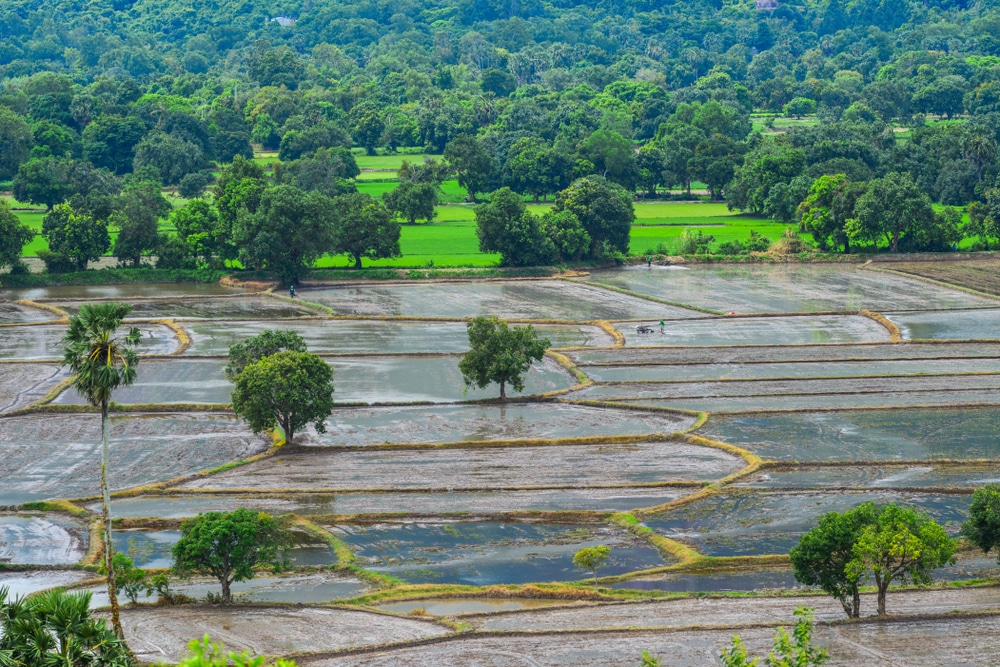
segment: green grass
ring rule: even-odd
[[[399,169],[404,159],[412,164],[419,164],[423,162],[425,157],[431,157],[439,162],[442,159],[440,155],[435,156],[423,154],[406,155],[402,154],[368,156],[363,154],[355,156],[358,167],[363,170],[372,170],[395,171]]]

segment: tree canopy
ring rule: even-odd
[[[541,360],[550,345],[549,339],[540,338],[532,326],[510,327],[496,316],[479,316],[468,322],[467,327],[471,350],[463,355],[459,365],[466,386],[486,387],[494,383],[499,384],[501,401],[506,399],[506,385],[510,384],[515,391],[524,391],[524,376],[533,362]]]

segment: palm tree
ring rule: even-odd
[[[68,366],[74,375],[73,384],[78,393],[92,405],[100,407],[102,424],[101,482],[105,567],[114,630],[118,637],[125,640],[120,621],[113,561],[112,520],[110,510],[110,495],[107,481],[108,451],[108,411],[112,393],[115,389],[132,384],[135,380],[138,357],[134,349],[140,341],[141,336],[138,329],[132,327],[124,337],[116,336],[124,318],[131,312],[131,305],[116,303],[82,305],[78,314],[70,318],[69,327],[64,338],[64,366]]]
[[[133,663],[124,644],[105,624],[104,620],[91,618],[89,609],[91,598],[90,592],[70,594],[60,590],[54,590],[27,598],[8,600],[8,590],[0,587],[0,628],[2,635],[0,642],[0,667],[19,667],[30,665],[40,667],[127,667]]]

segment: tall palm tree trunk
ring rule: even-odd
[[[102,430],[101,485],[102,501],[102,520],[104,532],[104,551],[108,593],[112,611],[112,621],[114,630],[117,636],[124,641],[125,638],[120,619],[120,611],[117,596],[115,572],[113,566],[113,557],[114,553],[112,533],[112,520],[110,508],[110,494],[107,479],[107,470],[109,457],[108,416],[108,403],[105,399],[101,404]]]

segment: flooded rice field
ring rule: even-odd
[[[27,305],[5,300],[0,295],[0,324],[17,324],[46,321],[58,319],[57,315],[49,311]]]
[[[0,563],[7,564],[52,565],[72,565],[81,560],[86,553],[88,542],[88,531],[81,523],[58,515],[26,514],[0,514]]]
[[[602,575],[612,575],[664,566],[666,562],[654,547],[624,531],[605,525],[568,525],[536,523],[475,522],[450,522],[446,523],[405,523],[330,527],[332,532],[349,545],[363,567],[400,578],[410,583],[466,584],[480,586],[537,582],[574,581],[586,579],[589,572],[572,566],[573,555],[582,548],[604,544],[612,549],[611,555],[601,570]]]
[[[62,360],[64,353],[62,339],[66,332],[66,325],[41,325],[18,327],[0,327],[0,359],[35,360]],[[139,355],[165,355],[173,353],[179,348],[180,342],[173,331],[165,325],[149,324],[142,324],[136,327],[140,331],[141,341],[136,350]]]
[[[323,489],[349,490],[366,489],[396,490],[405,489],[502,489],[515,487],[558,486],[570,488],[712,480],[727,476],[746,465],[741,458],[718,449],[668,441],[667,442],[571,445],[426,449],[413,449],[325,451],[319,448],[299,449],[211,476],[193,480],[180,487],[187,489],[264,489],[283,488],[308,490]]]
[[[265,329],[293,330],[305,339],[310,351],[320,354],[399,354],[424,352],[461,353],[469,349],[466,325],[462,322],[418,322],[343,320],[281,322],[280,323],[243,321],[205,322],[190,322],[183,325],[193,340],[188,353],[202,355],[227,355],[230,346],[258,334]],[[599,327],[587,325],[556,325],[541,324],[533,326],[542,336],[550,340],[553,347],[608,346],[613,344],[613,337]]]
[[[298,303],[292,303],[265,296],[240,296],[238,297],[194,299],[169,299],[133,300],[125,301],[133,308],[128,318],[134,320],[172,318],[185,319],[261,319],[270,320],[317,316],[321,312]],[[77,301],[55,302],[50,304],[70,314],[75,314],[84,302]]]
[[[622,529],[632,520],[705,556],[784,555],[824,512],[846,510],[865,501],[896,502],[925,510],[955,536],[976,487],[1000,481],[1000,340],[991,341],[1000,309],[994,299],[843,264],[599,270],[588,278],[632,293],[566,280],[305,285],[297,302],[210,285],[138,285],[0,290],[0,346],[0,412],[23,411],[0,419],[0,563],[23,564],[25,571],[0,571],[0,584],[21,595],[68,584],[92,591],[94,608],[107,606],[106,592],[76,567],[88,550],[90,520],[98,515],[100,419],[71,388],[45,403],[69,374],[58,366],[65,327],[54,312],[11,301],[26,298],[73,312],[89,299],[127,299],[139,324],[142,356],[135,385],[114,391],[115,404],[172,412],[112,413],[110,483],[115,491],[158,485],[112,501],[113,514],[130,522],[114,533],[116,547],[145,569],[169,568],[181,518],[244,507],[295,521],[289,571],[235,584],[236,607],[198,605],[126,608],[123,617],[132,647],[145,662],[177,661],[191,639],[207,633],[233,650],[273,656],[295,654],[300,665],[637,665],[644,649],[671,665],[710,665],[737,630],[757,654],[769,649],[774,626],[792,621],[792,610],[803,604],[816,608],[818,642],[830,648],[832,665],[992,664],[996,616],[917,618],[916,614],[988,613],[996,607],[994,587],[891,591],[892,623],[827,624],[844,615],[835,600],[799,586],[786,564],[731,561],[723,569],[703,570],[706,562],[663,555],[648,535]],[[267,458],[233,466],[271,448],[270,438],[253,435],[228,409],[232,387],[223,372],[229,347],[267,329],[293,329],[334,367],[335,407],[323,434],[305,428],[298,446],[272,450]],[[525,394],[506,404],[488,402],[499,390],[464,390],[457,363],[468,346],[465,319],[481,314],[529,321],[594,382],[581,382],[552,356],[528,371]],[[1000,581],[995,556],[967,550],[933,575],[938,582]],[[578,549],[601,544],[612,548],[600,582],[605,605],[589,601],[592,574],[571,564]],[[90,517],[29,510],[23,503],[73,498]],[[382,613],[318,606],[376,592]],[[201,601],[219,584],[198,578],[173,581],[172,589]],[[460,616],[474,631],[467,633],[412,615]],[[766,460],[755,473],[732,477],[748,463],[733,445]],[[903,341],[891,342],[890,328],[859,309],[881,312],[900,329]],[[694,427],[713,447],[675,434]],[[337,561],[342,548],[354,555],[353,572]],[[637,334],[638,322],[654,324],[653,334]],[[308,529],[328,531],[338,549]],[[873,613],[874,602],[866,595],[862,613]],[[397,579],[368,585],[379,574]],[[667,592],[679,599],[650,600]]]
[[[783,265],[745,265],[642,268],[593,272],[588,280],[659,298],[729,313],[855,311],[863,309],[877,311],[892,310],[996,307],[995,300],[897,276],[861,270],[851,266],[787,264]]]
[[[255,455],[266,450],[270,443],[267,439],[252,434],[244,425],[227,415],[187,413],[183,414],[151,414],[114,418],[111,423],[111,439],[109,485],[114,491],[175,478]],[[101,430],[99,413],[88,413],[84,415],[61,414],[33,415],[0,419],[0,477],[4,482],[0,489],[0,505],[10,505],[45,499],[96,496],[99,492]]]
[[[177,662],[187,654],[187,646],[193,634],[209,634],[213,640],[225,644],[227,650],[239,652],[246,651],[253,655],[281,655],[297,652],[320,652],[382,644],[390,640],[400,641],[421,639],[444,635],[450,632],[447,628],[427,620],[404,618],[370,612],[314,607],[303,608],[230,606],[185,606],[136,609],[123,608],[121,618],[130,647],[139,659],[147,663]]]
[[[507,405],[420,406],[337,409],[326,422],[327,433],[311,437],[310,444],[336,446],[358,446],[387,443],[440,443],[451,442],[570,438],[670,433],[688,428],[695,423],[695,417],[687,414],[607,408],[550,403],[514,403]]]
[[[54,364],[1,363],[0,368],[0,413],[10,412],[24,408],[30,404],[43,398],[61,382],[69,377],[69,372]]]
[[[633,326],[618,324],[628,346],[715,346],[738,345],[789,345],[878,342],[888,341],[890,337],[888,330],[880,324],[869,318],[857,315],[812,316],[753,318],[718,318],[665,322],[662,330],[654,321],[652,333],[641,333]]]
[[[787,461],[871,461],[951,459],[956,460],[1000,459],[1000,415],[995,408],[933,409],[827,412],[762,415],[747,415],[712,418],[699,433],[708,437],[744,447],[765,458]]]
[[[926,512],[956,535],[959,524],[965,520],[971,497],[967,495],[951,495],[927,493],[903,493],[886,490],[847,492],[813,491],[809,492],[751,491],[725,491],[645,519],[644,523],[659,534],[692,546],[702,554],[714,556],[743,556],[787,553],[804,533],[814,526],[821,515],[831,511],[841,512],[868,501],[880,503],[895,502],[918,508]]]
[[[334,401],[338,403],[393,403],[457,401],[492,397],[498,392],[493,389],[465,388],[458,366],[458,357],[443,356],[421,357],[392,356],[379,358],[332,358],[327,360],[333,366],[335,388]],[[228,404],[231,400],[232,384],[225,375],[226,360],[180,358],[145,362],[136,383],[116,392],[116,401],[122,405],[179,404]],[[547,359],[531,367],[525,377],[524,395],[538,394],[572,387],[577,382],[568,372],[552,360]],[[73,390],[66,390],[54,402],[60,405],[82,405],[86,401]],[[510,396],[522,395],[511,389]]]
[[[666,305],[647,300],[571,282],[547,280],[526,280],[510,282],[429,283],[347,286],[301,290],[303,298],[331,307],[339,315],[399,316],[433,318],[467,318],[494,314],[507,319],[531,319],[576,321],[650,319],[677,319],[702,316],[699,312]]]

